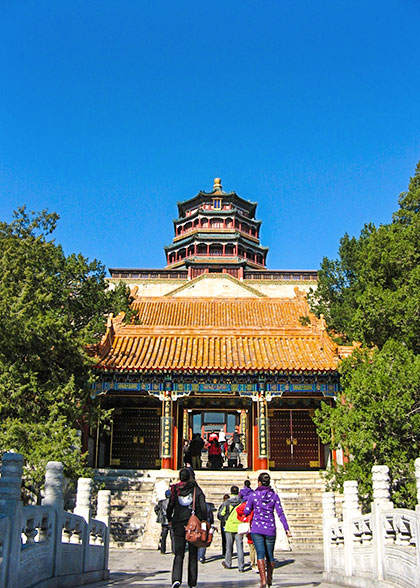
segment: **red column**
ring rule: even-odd
[[[171,391],[165,391],[163,400],[162,401],[161,435],[161,465],[162,469],[173,469],[173,450],[174,436],[172,412],[172,408]]]

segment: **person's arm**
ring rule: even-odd
[[[204,494],[201,490],[198,494],[198,511],[200,515],[200,520],[207,520],[207,509],[206,505],[205,496]]]
[[[166,516],[168,520],[170,524],[172,519],[174,509],[175,507],[175,491],[171,486],[171,497],[170,497],[167,509]]]
[[[282,508],[280,500],[278,496],[279,495],[276,495],[275,502],[275,508],[281,522],[287,535],[289,536],[291,535],[287,521],[286,517]]]
[[[249,515],[253,510],[254,506],[254,494],[250,494],[249,498],[246,503],[246,506],[244,512],[245,515]]]
[[[211,508],[208,508],[207,511],[207,519],[211,526],[212,525],[214,524],[214,516],[213,512]]]

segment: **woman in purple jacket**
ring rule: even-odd
[[[284,528],[288,537],[290,537],[291,533],[284,513],[281,504],[279,497],[270,486],[270,475],[267,473],[261,473],[258,478],[258,486],[254,492],[248,496],[244,514],[249,515],[253,510],[253,516],[250,531],[257,553],[257,563],[261,581],[260,588],[264,588],[272,586],[272,580],[274,565],[274,548],[276,536],[276,530],[274,512],[275,509]],[[267,574],[265,567],[265,557],[267,560]]]

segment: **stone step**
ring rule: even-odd
[[[112,494],[111,509],[111,545],[122,548],[127,547],[156,549],[161,528],[157,523],[153,508],[157,501],[156,492],[160,492],[171,483],[177,481],[177,472],[122,470],[100,470],[96,478],[104,488],[110,489]],[[272,472],[272,484],[280,496],[285,512],[294,535],[293,549],[319,548],[322,543],[322,494],[324,484],[318,472]],[[216,511],[222,500],[224,494],[229,490],[231,485],[236,485],[242,488],[245,479],[250,479],[252,488],[257,487],[257,474],[243,470],[216,471],[201,470],[196,473],[197,482],[202,487],[208,501],[214,503]],[[212,549],[221,550],[221,535],[218,531],[214,537]]]

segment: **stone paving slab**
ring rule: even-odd
[[[111,574],[110,581],[92,585],[84,588],[98,588],[102,587],[117,588],[146,588],[150,587],[171,588],[171,573],[173,558],[171,554],[162,555],[157,551],[146,550],[110,549],[109,567]],[[274,572],[273,588],[339,588],[338,585],[333,585],[322,582],[323,558],[323,551],[300,552],[282,552],[276,553],[276,568]],[[223,557],[216,552],[210,551],[205,564],[199,563],[198,588],[259,588],[259,576],[250,569],[244,573],[238,573],[236,557],[234,557],[231,570],[225,570],[221,564]],[[188,588],[186,583],[187,563],[184,559],[184,577],[183,588]],[[249,564],[249,556],[244,559]]]

